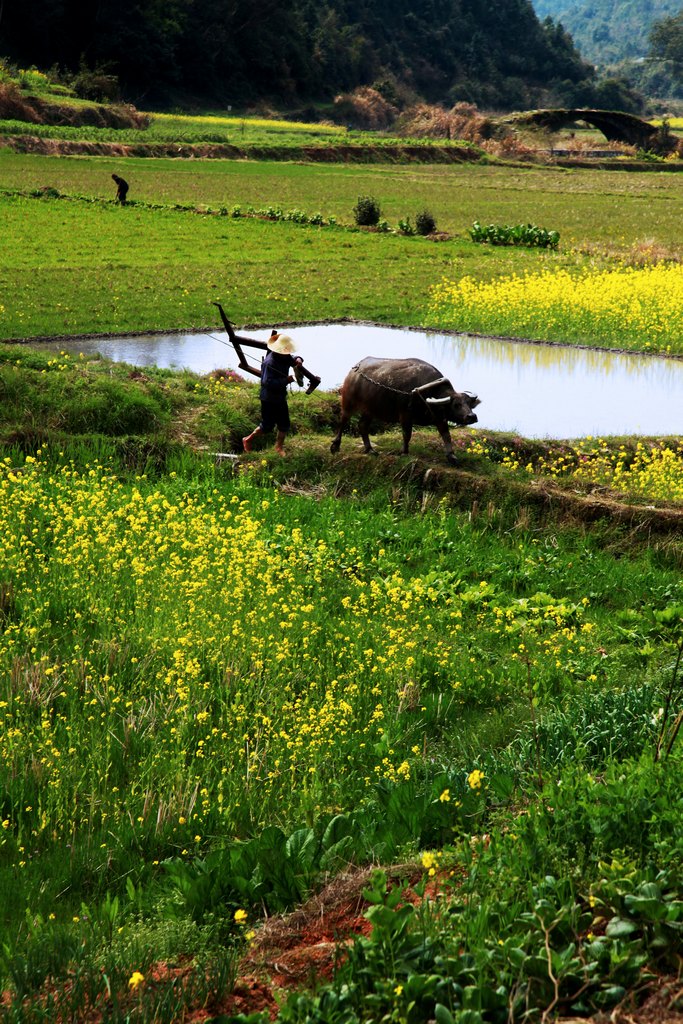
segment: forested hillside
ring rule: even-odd
[[[610,64],[628,57],[645,57],[649,51],[649,35],[655,22],[679,13],[683,5],[683,0],[534,0],[535,10],[540,18],[551,17],[569,32],[582,55],[598,65]]]
[[[530,0],[500,0],[494,6],[485,0],[339,0],[332,5],[309,0],[105,0],[85,5],[79,0],[25,0],[0,6],[0,55],[22,64],[48,68],[55,64],[73,73],[81,66],[105,68],[119,79],[125,99],[138,103],[177,101],[183,94],[235,105],[269,98],[290,104],[325,99],[360,85],[380,83],[389,91],[398,87],[427,100],[451,103],[464,99],[499,108],[525,107],[551,101],[572,102],[568,90],[590,88],[592,73],[561,28],[539,22]]]

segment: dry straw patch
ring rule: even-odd
[[[675,250],[652,238],[638,239],[625,249],[617,244],[599,244],[587,243],[576,249],[576,251],[594,258],[611,260],[618,259],[623,266],[642,268],[659,264],[677,264],[683,262],[683,257],[680,250]]]
[[[334,101],[334,109],[335,119],[357,129],[378,130],[388,128],[396,119],[398,112],[397,108],[390,103],[376,90],[368,86],[363,86],[350,93],[338,95]]]
[[[492,119],[481,113],[474,104],[460,102],[448,111],[437,105],[419,104],[406,110],[397,121],[396,128],[399,133],[404,136],[458,140],[468,141],[479,145],[499,134],[500,130]]]
[[[408,109],[396,120],[395,131],[405,137],[456,140],[471,143],[496,156],[518,160],[531,160],[540,156],[540,149],[537,143],[530,144],[515,130],[499,123],[493,118],[478,110],[475,104],[460,102],[449,110],[437,105],[419,104]]]

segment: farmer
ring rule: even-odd
[[[111,175],[117,186],[117,202],[122,205],[125,205],[129,187],[128,183],[122,178],[116,174]]]
[[[262,362],[259,373],[261,380],[260,394],[261,408],[261,422],[250,434],[242,439],[244,452],[251,452],[253,439],[262,434],[269,434],[275,426],[277,430],[275,449],[281,456],[285,454],[284,444],[286,435],[290,428],[290,419],[287,401],[287,386],[297,378],[301,378],[302,357],[293,355],[296,349],[291,337],[273,330],[266,346],[267,352]]]
[[[287,386],[295,380],[300,387],[304,387],[304,379],[308,380],[307,395],[311,394],[321,383],[321,378],[308,370],[303,364],[303,358],[292,356],[296,349],[292,339],[273,328],[268,342],[239,336],[234,332],[234,325],[228,318],[220,303],[214,302],[219,311],[225,329],[238,357],[238,365],[244,370],[260,378],[261,422],[250,434],[242,439],[244,452],[251,452],[253,439],[261,434],[268,434],[277,426],[275,449],[279,454],[284,455],[284,442],[286,434],[290,428],[290,420],[287,402]],[[267,351],[260,368],[252,367],[243,351],[243,346]]]

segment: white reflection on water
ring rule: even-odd
[[[477,410],[481,428],[517,432],[523,436],[565,438],[617,435],[680,435],[683,430],[683,361],[565,347],[501,341],[370,326],[336,324],[288,328],[308,369],[322,376],[324,389],[338,388],[350,368],[366,355],[403,358],[413,356],[432,361],[457,389],[475,392],[483,401]],[[219,340],[228,338],[216,330],[214,338],[207,334],[146,336],[123,338],[81,340],[51,344],[52,349],[99,354],[137,366],[155,365],[164,368],[186,368],[203,375],[218,367],[236,367],[234,351]],[[265,341],[270,331],[243,331],[244,335]]]

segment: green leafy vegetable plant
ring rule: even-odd
[[[485,226],[476,220],[469,232],[473,242],[488,243],[495,246],[518,246],[557,249],[560,237],[559,232],[542,228],[532,224],[504,225],[489,224]]]

